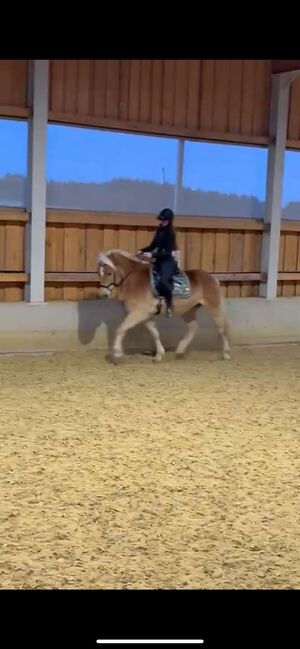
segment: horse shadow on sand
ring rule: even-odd
[[[106,328],[106,337],[107,361],[111,358],[112,347],[118,327],[126,315],[123,305],[113,300],[94,299],[78,301],[78,339],[83,346],[91,345],[100,326]],[[153,339],[143,323],[128,331],[124,339],[123,346],[125,355],[140,354],[154,356],[156,351]],[[181,317],[176,316],[170,320],[160,316],[155,319],[163,345],[167,351],[173,351],[177,346],[180,340],[184,335],[187,328]],[[201,309],[199,317],[199,331],[190,349],[219,349],[220,345],[217,333],[213,324],[205,309]],[[103,347],[103,337],[99,343],[99,349]]]

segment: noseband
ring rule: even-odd
[[[125,277],[124,277],[118,282],[117,283],[115,278],[116,276],[115,270],[113,274],[114,280],[110,284],[106,285],[101,284],[101,281],[99,287],[99,288],[103,288],[107,290],[111,293],[115,290],[113,289],[119,288],[126,280],[132,272],[131,270]]]

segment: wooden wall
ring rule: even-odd
[[[21,210],[6,210],[2,209],[0,212],[0,301],[22,301],[24,298],[24,287],[26,279],[25,268],[25,225],[28,219],[27,214]]]
[[[76,300],[96,297],[98,284],[95,262],[98,251],[119,248],[133,252],[148,243],[151,239],[155,223],[153,216],[147,215],[48,210],[47,215],[46,242],[46,272],[45,276],[46,300]],[[177,217],[177,237],[182,269],[201,268],[217,275],[221,281],[224,295],[230,297],[258,297],[261,277],[260,261],[263,224],[262,220],[201,217]],[[24,297],[24,288],[27,278],[25,270],[25,226],[29,217],[23,210],[0,210],[0,301],[22,301]],[[280,244],[278,296],[300,295],[300,221],[283,221]]]
[[[224,140],[242,141],[263,144],[267,144],[271,62],[265,60],[70,60],[53,60],[50,67],[49,118],[54,121],[98,125],[139,131],[213,138],[222,135]]]
[[[97,278],[95,274],[95,257],[98,251],[119,248],[132,252],[147,244],[151,239],[155,222],[154,218],[149,215],[140,216],[128,214],[83,213],[49,210],[47,218],[46,257],[46,300],[74,300],[95,297],[97,292]],[[230,297],[251,296],[259,295],[261,239],[263,225],[261,221],[238,219],[191,217],[177,217],[177,234],[178,244],[181,254],[181,264],[183,269],[200,268],[216,273],[224,285],[224,294]]]
[[[30,112],[28,106],[28,93],[27,89],[28,83],[28,74],[29,68],[27,60],[0,60],[0,116],[5,117],[27,117]]]

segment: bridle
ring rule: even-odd
[[[116,280],[116,271],[113,272],[113,280],[110,284],[106,285],[104,285],[100,282],[99,288],[103,288],[107,290],[112,294],[115,289],[118,288],[125,282],[132,272],[132,270],[130,270],[128,274],[126,276],[122,277],[120,281],[118,283]]]

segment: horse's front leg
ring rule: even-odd
[[[127,332],[135,326],[144,322],[149,318],[149,313],[138,311],[133,311],[127,315],[118,328],[116,334],[114,342],[113,347],[112,359],[114,363],[118,363],[123,356],[123,340]]]

